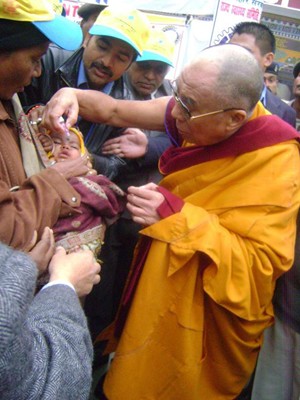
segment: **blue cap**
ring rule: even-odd
[[[81,45],[83,37],[80,26],[76,23],[67,19],[60,15],[56,14],[54,10],[62,1],[56,1],[56,6],[54,1],[50,2],[45,0],[16,0],[12,1],[8,0],[1,0],[0,9],[0,19],[9,20],[19,22],[30,22],[50,41],[67,50],[75,50]]]
[[[57,45],[62,48],[68,50],[75,50],[80,47],[83,39],[82,31],[80,25],[64,17],[59,15],[55,15],[54,19],[47,21],[35,21],[31,23],[49,39],[49,40]]]

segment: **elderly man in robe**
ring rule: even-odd
[[[151,129],[166,129],[174,144],[160,158],[160,170],[165,176],[160,183],[128,188],[128,208],[135,221],[143,225],[142,238],[138,245],[130,277],[115,326],[114,335],[120,337],[113,362],[104,382],[104,393],[109,400],[126,399],[137,400],[142,398],[191,400],[208,399],[236,399],[253,371],[261,344],[264,329],[274,321],[272,300],[276,279],[291,267],[293,261],[297,215],[300,198],[300,169],[298,132],[275,115],[271,115],[258,103],[263,86],[263,78],[257,62],[247,49],[231,44],[207,48],[191,63],[184,68],[174,84],[174,96],[145,101],[119,101],[95,92],[66,89],[57,93],[48,105],[44,119],[46,125],[59,129],[58,118],[65,113],[68,123],[73,123],[78,111],[85,118],[121,126],[134,126]]]

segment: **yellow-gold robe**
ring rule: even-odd
[[[252,373],[262,341],[262,331],[273,322],[272,298],[276,279],[291,266],[293,261],[297,214],[300,202],[300,165],[298,140],[289,140],[231,157],[220,158],[196,164],[169,174],[159,184],[185,201],[181,210],[142,230],[143,235],[150,237],[152,241],[115,356],[105,381],[104,390],[108,400],[233,400],[240,393]]]

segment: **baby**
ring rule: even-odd
[[[76,177],[70,178],[68,181],[81,196],[81,204],[75,211],[74,215],[59,219],[53,228],[56,244],[64,247],[67,252],[71,252],[76,248],[87,248],[93,251],[97,259],[103,242],[106,227],[117,219],[120,212],[124,211],[126,197],[124,192],[116,185],[103,175],[87,175],[89,176]],[[47,155],[55,162],[62,162],[83,156],[87,153],[81,132],[74,127],[63,133],[47,132],[52,141],[52,150]]]

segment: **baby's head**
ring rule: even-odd
[[[72,160],[80,157],[85,154],[86,150],[84,144],[83,138],[81,133],[78,129],[74,128],[69,128],[69,135],[66,133],[60,134],[62,133],[52,132],[48,133],[51,138],[53,142],[52,155],[56,162],[60,162],[66,160]]]

